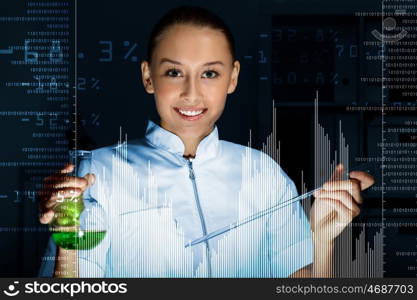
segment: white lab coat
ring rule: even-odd
[[[79,251],[81,277],[286,277],[313,261],[313,248],[309,223],[300,203],[293,204],[262,218],[192,247],[184,247],[188,242],[278,203],[285,201],[297,195],[295,185],[275,161],[263,152],[219,139],[217,127],[199,143],[195,159],[191,162],[183,157],[184,145],[178,136],[149,121],[145,137],[133,143],[120,143],[115,146],[101,148],[93,151],[91,171],[96,174],[96,182],[89,192],[106,210],[108,222],[108,231],[102,243],[94,249]],[[53,260],[45,260],[40,271],[40,276],[52,276]],[[55,256],[55,246],[51,239],[45,256]]]

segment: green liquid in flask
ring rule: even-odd
[[[106,232],[105,230],[84,230],[80,229],[80,216],[84,209],[83,196],[81,196],[66,199],[55,208],[55,218],[51,225],[52,237],[54,241],[59,247],[70,250],[87,250],[92,249],[95,247],[104,239]]]
[[[105,237],[106,231],[60,231],[52,233],[52,237],[55,243],[61,247],[65,249],[72,250],[88,250],[93,248],[97,246]]]

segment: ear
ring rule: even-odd
[[[144,61],[141,63],[142,81],[142,82],[144,86],[147,93],[152,94],[154,93],[153,83],[152,82],[150,68],[148,61]]]
[[[238,78],[240,70],[240,65],[239,61],[236,60],[234,63],[230,81],[227,93],[230,94],[234,92],[236,88],[238,82]]]

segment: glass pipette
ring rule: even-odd
[[[298,201],[311,197],[315,192],[320,190],[322,188],[320,187],[280,203],[258,212],[241,220],[237,221],[226,226],[218,229],[201,237],[189,242],[185,244],[185,247],[193,246],[201,243],[213,238],[217,236],[228,232],[231,230],[253,221],[270,214],[280,209]],[[371,162],[367,163],[361,164],[356,167],[352,168],[351,171],[344,173],[348,176],[349,172],[354,171],[364,171],[371,172],[370,170],[376,168],[376,163]]]

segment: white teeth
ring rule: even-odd
[[[204,111],[203,110],[195,111],[189,111],[179,110],[181,114],[188,116],[195,116],[200,114]]]

